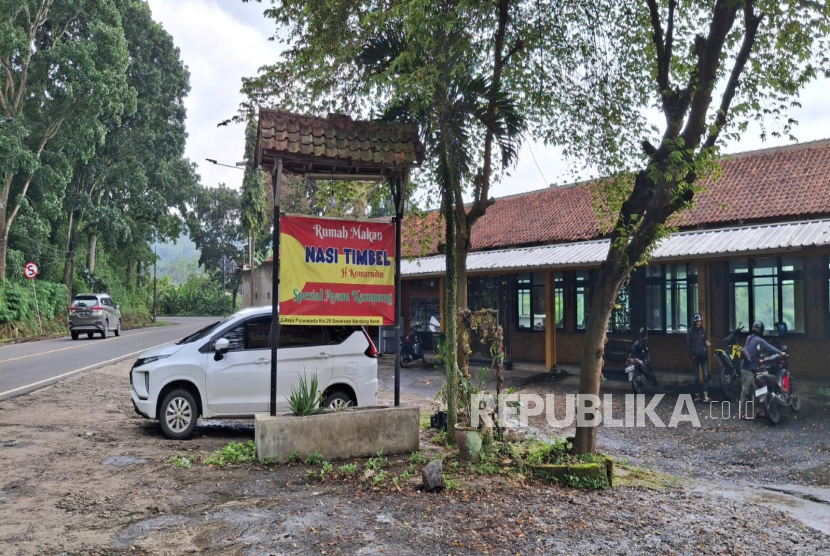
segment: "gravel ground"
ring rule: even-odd
[[[172,442],[162,437],[156,425],[134,415],[128,393],[128,362],[75,376],[25,396],[0,402],[0,545],[2,554],[212,554],[220,555],[313,554],[748,554],[830,554],[830,538],[778,511],[678,485],[655,488],[623,487],[597,492],[585,492],[512,478],[458,475],[462,488],[435,494],[420,493],[404,484],[399,491],[388,483],[378,492],[361,481],[334,476],[327,482],[306,484],[306,465],[264,467],[252,464],[217,469],[199,463],[206,455],[230,442],[253,439],[252,421],[205,423],[190,442]],[[404,388],[403,401],[426,408],[433,398]],[[409,465],[408,455],[390,459],[390,477]],[[177,454],[198,461],[190,470],[167,462]],[[630,455],[646,462],[660,458],[643,449]],[[430,431],[424,431],[422,448],[435,451]],[[392,392],[384,388],[380,399],[390,401]],[[389,370],[382,371],[382,383],[387,383]]]

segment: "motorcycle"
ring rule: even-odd
[[[426,363],[423,351],[420,337],[417,333],[417,329],[413,329],[406,337],[401,340],[401,366],[406,368],[414,361],[420,360],[424,363]]]
[[[714,350],[716,358],[720,366],[719,376],[721,388],[725,398],[728,400],[739,399],[742,385],[740,372],[741,360],[741,347],[736,338],[737,334],[743,331],[744,327],[740,325],[736,329],[731,332],[727,337],[723,339],[723,347]]]
[[[633,391],[637,394],[643,393],[646,385],[656,386],[657,382],[656,378],[650,366],[650,356],[647,341],[647,333],[641,328],[639,337],[633,342],[630,354],[626,359],[625,370]]]
[[[789,368],[787,355],[777,354],[771,354],[762,357],[758,371],[755,376],[756,389],[755,394],[759,401],[769,422],[774,425],[779,423],[782,415],[781,410],[788,407],[795,413],[801,410],[801,399],[793,383]],[[779,323],[779,340],[787,329],[785,325]],[[782,351],[787,352],[787,346],[778,344]]]

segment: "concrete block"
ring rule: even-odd
[[[304,459],[311,453],[320,453],[327,461],[363,457],[374,457],[379,450],[386,454],[408,453],[419,450],[419,434],[420,412],[419,407],[399,406],[395,407],[363,407],[345,411],[327,411],[321,414],[301,417],[290,414],[280,414],[273,417],[267,414],[257,414],[255,418],[255,437],[259,461],[269,460],[284,463],[288,461],[289,454],[296,450],[299,457]]]

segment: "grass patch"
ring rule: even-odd
[[[423,414],[420,416],[419,427],[422,430],[427,430],[431,429],[431,416],[428,414]]]
[[[323,457],[320,453],[313,452],[308,455],[305,461],[306,464],[315,466],[320,465],[323,461]]]
[[[179,452],[177,454],[166,461],[176,467],[191,469],[193,466],[193,459],[182,456]]]
[[[236,465],[256,461],[256,445],[252,440],[245,443],[231,442],[223,448],[213,453],[204,460],[205,465],[213,466],[223,468],[229,465]]]
[[[645,469],[634,466],[627,463],[623,464],[618,462],[615,466],[615,477],[614,475],[615,486],[622,486],[636,488],[642,488],[654,490],[666,490],[680,485],[680,478],[675,476],[658,472],[652,469]]]

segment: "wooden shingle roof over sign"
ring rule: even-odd
[[[355,121],[344,115],[331,115],[326,119],[267,109],[260,109],[257,148],[257,162],[261,169],[271,169],[277,157],[282,159],[284,171],[324,178],[328,175],[346,175],[387,176],[420,164],[423,160],[423,149],[415,126],[377,122]]]

